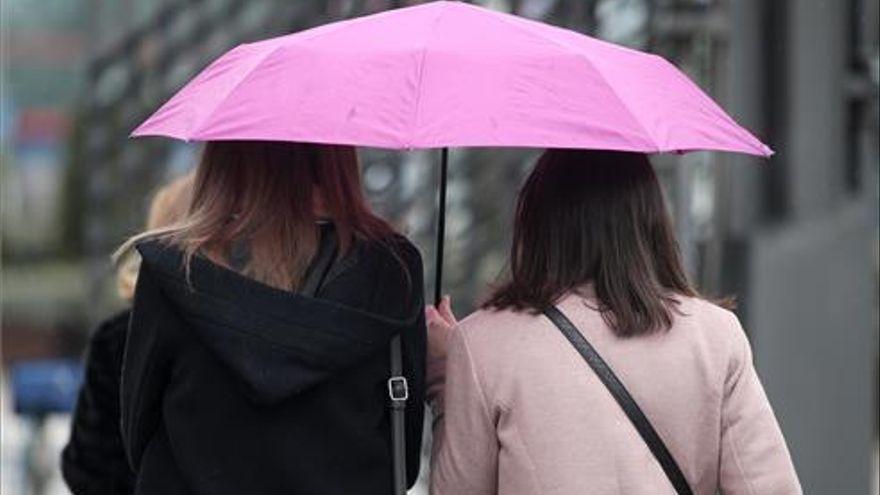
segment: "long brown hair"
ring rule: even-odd
[[[195,177],[191,202],[188,213],[182,222],[168,228],[142,234],[137,238],[156,237],[180,248],[185,254],[185,266],[188,271],[191,258],[199,252],[219,264],[228,265],[235,249],[243,245],[247,250],[247,263],[241,270],[245,275],[277,288],[295,291],[317,250],[320,218],[315,206],[324,210],[323,215],[335,225],[340,245],[340,254],[346,253],[356,239],[383,239],[394,231],[387,223],[372,213],[362,191],[356,150],[352,146],[258,141],[217,141],[206,143]]]
[[[496,290],[484,307],[538,312],[567,294],[592,284],[602,317],[619,336],[633,336],[667,329],[672,325],[677,296],[697,296],[682,265],[680,253],[658,180],[647,157],[640,153],[576,150],[547,150],[519,193],[510,260],[510,280]]]

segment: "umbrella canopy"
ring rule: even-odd
[[[134,136],[160,135],[186,140],[263,140],[332,143],[396,149],[442,148],[434,301],[440,302],[448,147],[500,147],[585,148],[653,153],[717,150],[768,156],[773,152],[729,116],[673,65],[660,57],[611,44],[567,30],[459,2],[440,1],[330,24],[298,33],[239,46],[224,54],[198,75],[133,132]],[[395,493],[405,493],[405,470],[401,462],[395,462]],[[401,445],[395,441],[395,459],[403,455]]]
[[[400,149],[483,146],[502,147],[583,148],[655,152],[679,152],[695,150],[719,150],[768,156],[773,152],[730,117],[681,72],[663,58],[601,41],[581,34],[464,3],[440,1],[330,24],[290,35],[238,46],[217,59],[133,132],[133,136],[161,135],[186,140],[273,140],[333,143]]]

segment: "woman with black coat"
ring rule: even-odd
[[[311,495],[392,494],[392,443],[389,387],[391,343],[396,335],[402,340],[403,372],[409,391],[405,412],[407,486],[414,484],[418,471],[423,414],[425,333],[423,310],[421,258],[416,248],[369,211],[361,191],[355,150],[351,147],[262,142],[208,142],[197,172],[189,215],[176,225],[132,239],[142,257],[122,376],[122,424],[125,447],[137,477],[135,494],[288,494]]]

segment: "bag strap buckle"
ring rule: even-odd
[[[393,407],[402,407],[409,397],[409,392],[407,379],[403,376],[392,376],[387,383],[389,395]]]

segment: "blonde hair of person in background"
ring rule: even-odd
[[[182,220],[189,211],[195,174],[191,172],[175,179],[159,188],[154,195],[150,204],[146,226],[147,230],[154,230],[172,225]],[[129,301],[133,298],[138,273],[140,265],[140,257],[135,250],[130,250],[117,261],[117,292],[122,299]]]

